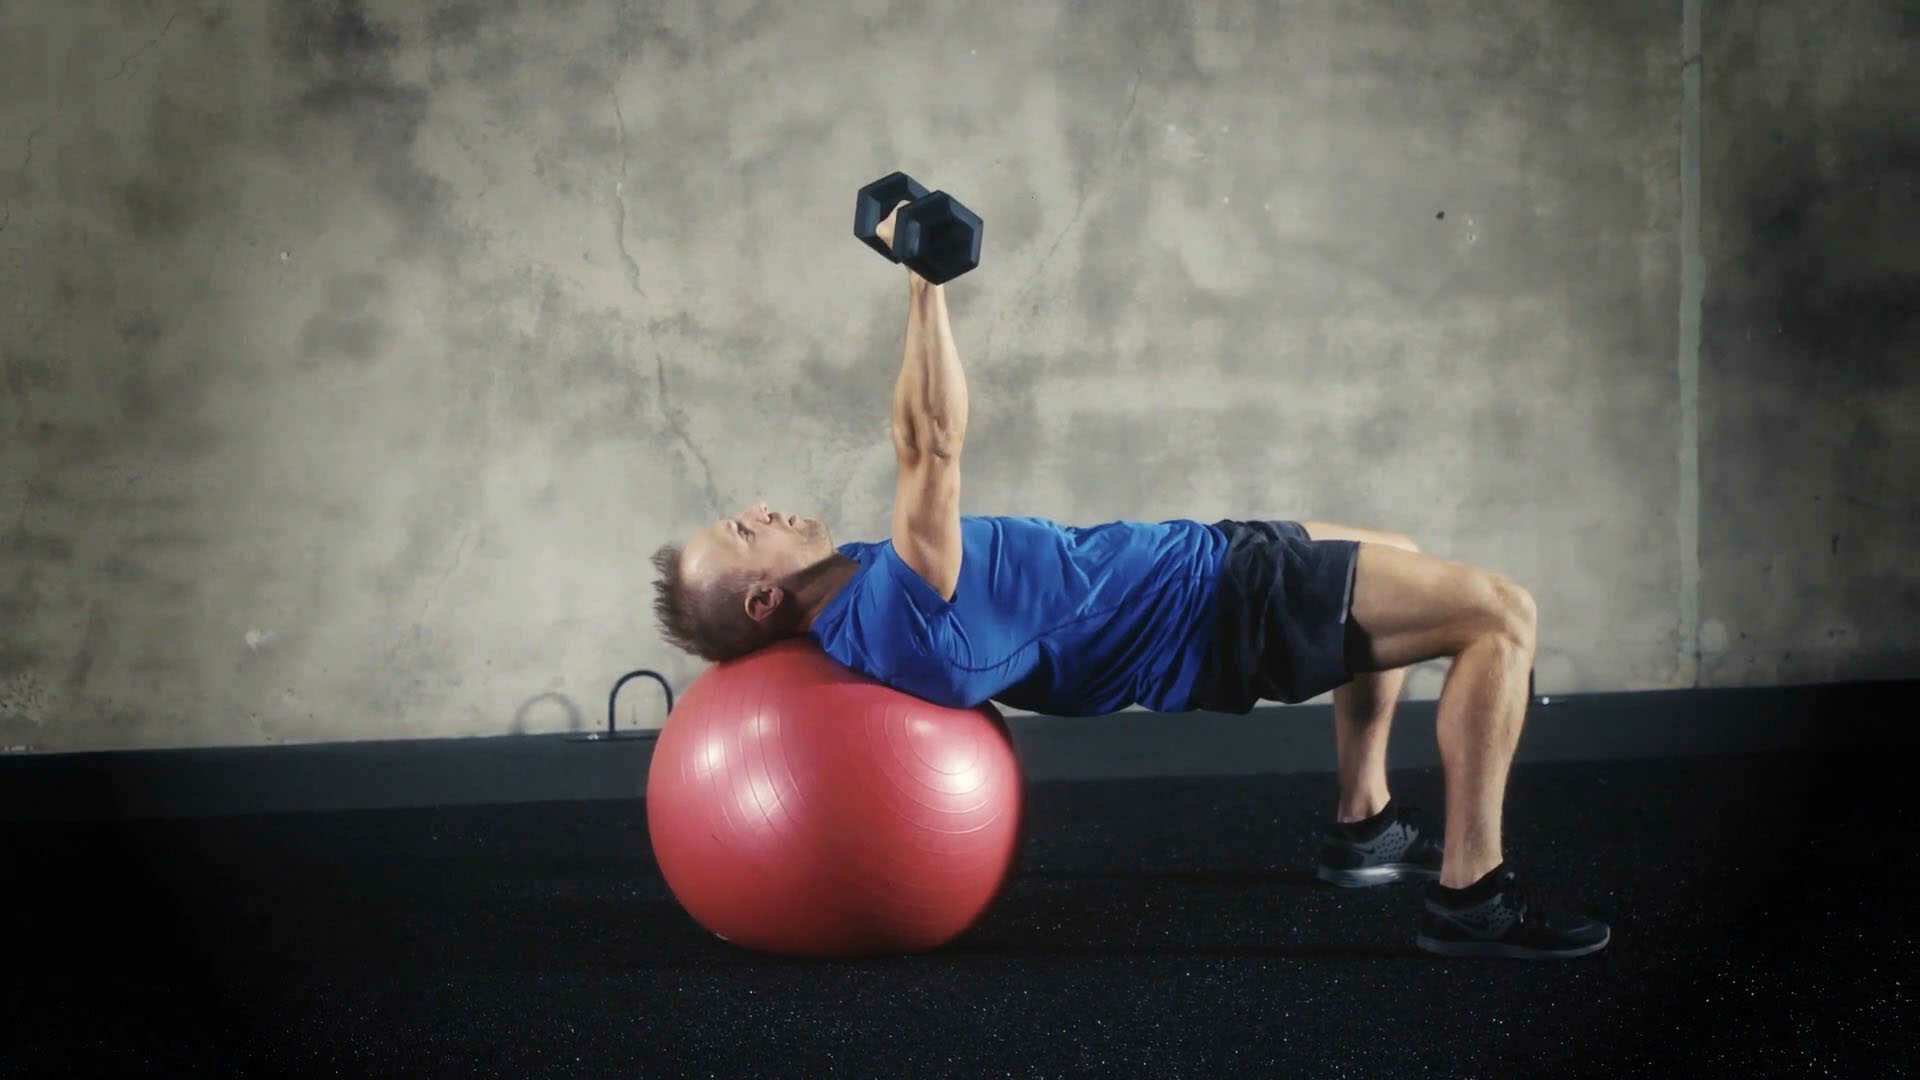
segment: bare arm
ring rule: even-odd
[[[964,441],[970,407],[964,374],[950,324],[943,285],[932,285],[909,269],[909,311],[903,363],[896,384],[891,423],[897,450],[904,456],[928,453],[944,457],[957,456]],[[891,243],[892,217],[881,229],[881,236]]]
[[[949,321],[943,289],[909,271],[909,312],[904,361],[896,386],[892,428],[899,465],[892,528],[894,548],[902,559],[945,600],[955,598],[963,556],[959,508],[961,481],[960,456],[967,424],[968,393]],[[890,235],[891,217],[883,229]]]

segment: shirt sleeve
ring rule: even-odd
[[[941,618],[951,609],[951,602],[942,597],[918,572],[905,563],[890,540],[882,544],[881,561],[891,582],[903,592],[907,607],[921,620],[928,623]]]
[[[879,544],[871,571],[856,578],[845,624],[872,665],[875,677],[888,681],[923,674],[948,665],[952,604],[940,596],[923,578],[900,558],[890,541]]]

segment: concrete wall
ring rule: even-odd
[[[1706,274],[1700,349],[1701,682],[1714,685],[1744,685],[1920,675],[1920,292],[1920,6],[1888,0],[1801,5],[1749,1],[1705,5],[1702,253]]]
[[[1410,533],[1433,552],[1512,574],[1541,604],[1543,693],[1912,675],[1914,595],[1913,144],[1896,141],[1914,95],[1895,58],[1916,33],[1891,0],[1796,16],[1759,4],[1660,7],[1528,0],[1180,4],[224,3],[9,6],[0,13],[0,428],[0,747],[45,751],[549,732],[599,726],[614,676],[652,666],[683,687],[701,666],[660,647],[647,612],[651,549],[755,498],[826,517],[842,540],[885,535],[893,477],[886,422],[905,316],[901,276],[848,236],[853,190],[894,167],[954,192],[988,220],[984,266],[948,289],[974,398],[964,510],[1091,523],[1119,518],[1315,517]],[[1688,25],[1702,28],[1704,92],[1689,96],[1681,58]],[[645,683],[623,700],[623,726],[662,719]],[[1417,669],[1409,693],[1437,695],[1444,664]]]

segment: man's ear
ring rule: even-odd
[[[746,600],[746,609],[750,618],[757,622],[764,622],[778,612],[784,599],[784,592],[779,586],[762,584],[749,589]]]

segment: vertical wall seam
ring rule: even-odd
[[[1701,328],[1705,270],[1701,250],[1701,95],[1703,67],[1700,0],[1683,0],[1681,57],[1682,99],[1680,162],[1681,210],[1679,231],[1680,265],[1679,339],[1677,365],[1679,400],[1678,464],[1679,504],[1676,516],[1680,565],[1678,608],[1678,686],[1697,687],[1700,683],[1700,575],[1699,522],[1700,518],[1699,391]]]

